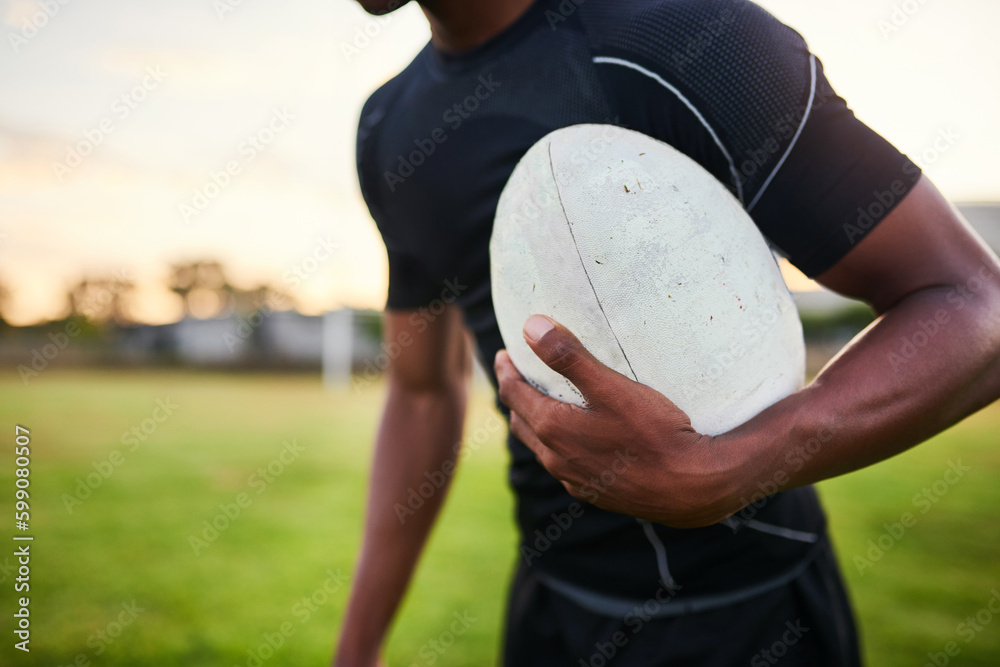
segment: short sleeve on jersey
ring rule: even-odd
[[[844,100],[835,93],[825,77],[819,60],[815,60],[816,86],[808,116],[798,123],[797,135],[783,162],[775,166],[770,181],[760,192],[751,213],[761,230],[786,257],[808,276],[814,277],[826,271],[844,256],[900,202],[920,178],[921,170],[887,141],[855,117]]]
[[[389,280],[387,299],[385,309],[390,310],[403,310],[417,308],[428,304],[440,295],[441,290],[440,281],[435,281],[426,274],[417,260],[412,255],[387,248]]]
[[[357,170],[361,192],[386,246],[388,263],[388,290],[385,308],[389,310],[403,310],[417,308],[430,302],[440,293],[440,282],[432,279],[415,256],[394,240],[388,221],[374,194],[378,189],[376,177],[370,172],[371,157],[369,141],[373,128],[381,118],[381,112],[376,110],[369,100],[362,112],[357,138]]]
[[[596,52],[595,59],[623,124],[670,143],[708,169],[739,198],[772,245],[809,276],[817,276],[837,262],[899,202],[919,178],[920,169],[855,117],[825,78],[821,62],[811,54],[802,36],[753,3],[742,0],[624,0],[589,6],[584,19]]]

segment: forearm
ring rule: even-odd
[[[376,444],[362,549],[339,643],[337,664],[347,666],[373,659],[404,593],[424,543],[441,506],[456,463],[457,445],[460,441],[466,399],[464,386],[456,381],[452,387],[425,390],[416,395],[391,385]],[[427,473],[443,484],[428,497],[421,495],[422,505],[414,510],[409,497],[411,491],[428,482]]]
[[[666,396],[613,370],[594,357],[569,330],[548,317],[532,316],[524,325],[524,341],[542,361],[577,387],[587,401],[584,409],[540,394],[522,377],[504,350],[494,362],[501,400],[511,409],[511,432],[533,451],[541,464],[573,494],[608,510],[684,529],[715,524],[765,496],[839,475],[878,462],[921,442],[1000,397],[1000,260],[929,181],[922,178],[905,198],[857,244],[816,279],[826,287],[872,304],[883,316],[851,342],[806,388],[776,403],[736,429],[715,437],[696,432],[688,416]],[[596,499],[592,497],[591,484],[617,465],[623,443],[640,464],[624,469]]]
[[[946,286],[921,291],[908,296],[852,341],[806,388],[770,407],[749,422],[716,439],[732,458],[733,469],[738,469],[736,496],[744,502],[764,490],[793,488],[843,474],[886,459],[929,438],[1000,397],[1000,276],[991,263],[969,276],[977,291]]]

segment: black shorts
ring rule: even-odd
[[[619,618],[600,615],[587,610],[545,585],[532,570],[522,563],[511,586],[502,664],[508,667],[695,667],[766,666],[797,667],[859,667],[861,663],[858,639],[851,608],[829,540],[825,537],[818,554],[801,575],[784,585],[743,602],[710,611],[669,618]]]

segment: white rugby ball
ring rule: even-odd
[[[522,326],[531,314],[546,314],[567,327],[603,363],[630,378],[658,390],[688,414],[696,431],[713,436],[730,430],[803,386],[805,352],[799,316],[766,241],[736,198],[705,169],[669,145],[637,132],[609,125],[576,125],[550,132],[522,157],[507,183],[498,204],[490,247],[493,303],[504,342],[516,369],[541,392],[560,400],[584,406],[584,397],[569,381],[546,366],[523,341]]]

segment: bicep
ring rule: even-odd
[[[467,376],[471,369],[470,351],[467,332],[463,324],[461,311],[457,306],[449,305],[436,314],[426,308],[398,310],[388,310],[383,314],[384,330],[384,349],[389,361],[387,369],[390,381],[409,391],[439,391],[453,387]]]
[[[976,280],[985,281],[979,274],[991,277],[1000,275],[1000,265],[996,256],[957,211],[926,177],[922,177],[901,202],[877,225],[835,264],[816,278],[819,283],[838,293],[869,302],[878,313],[883,313],[909,294],[936,287],[953,288]]]

